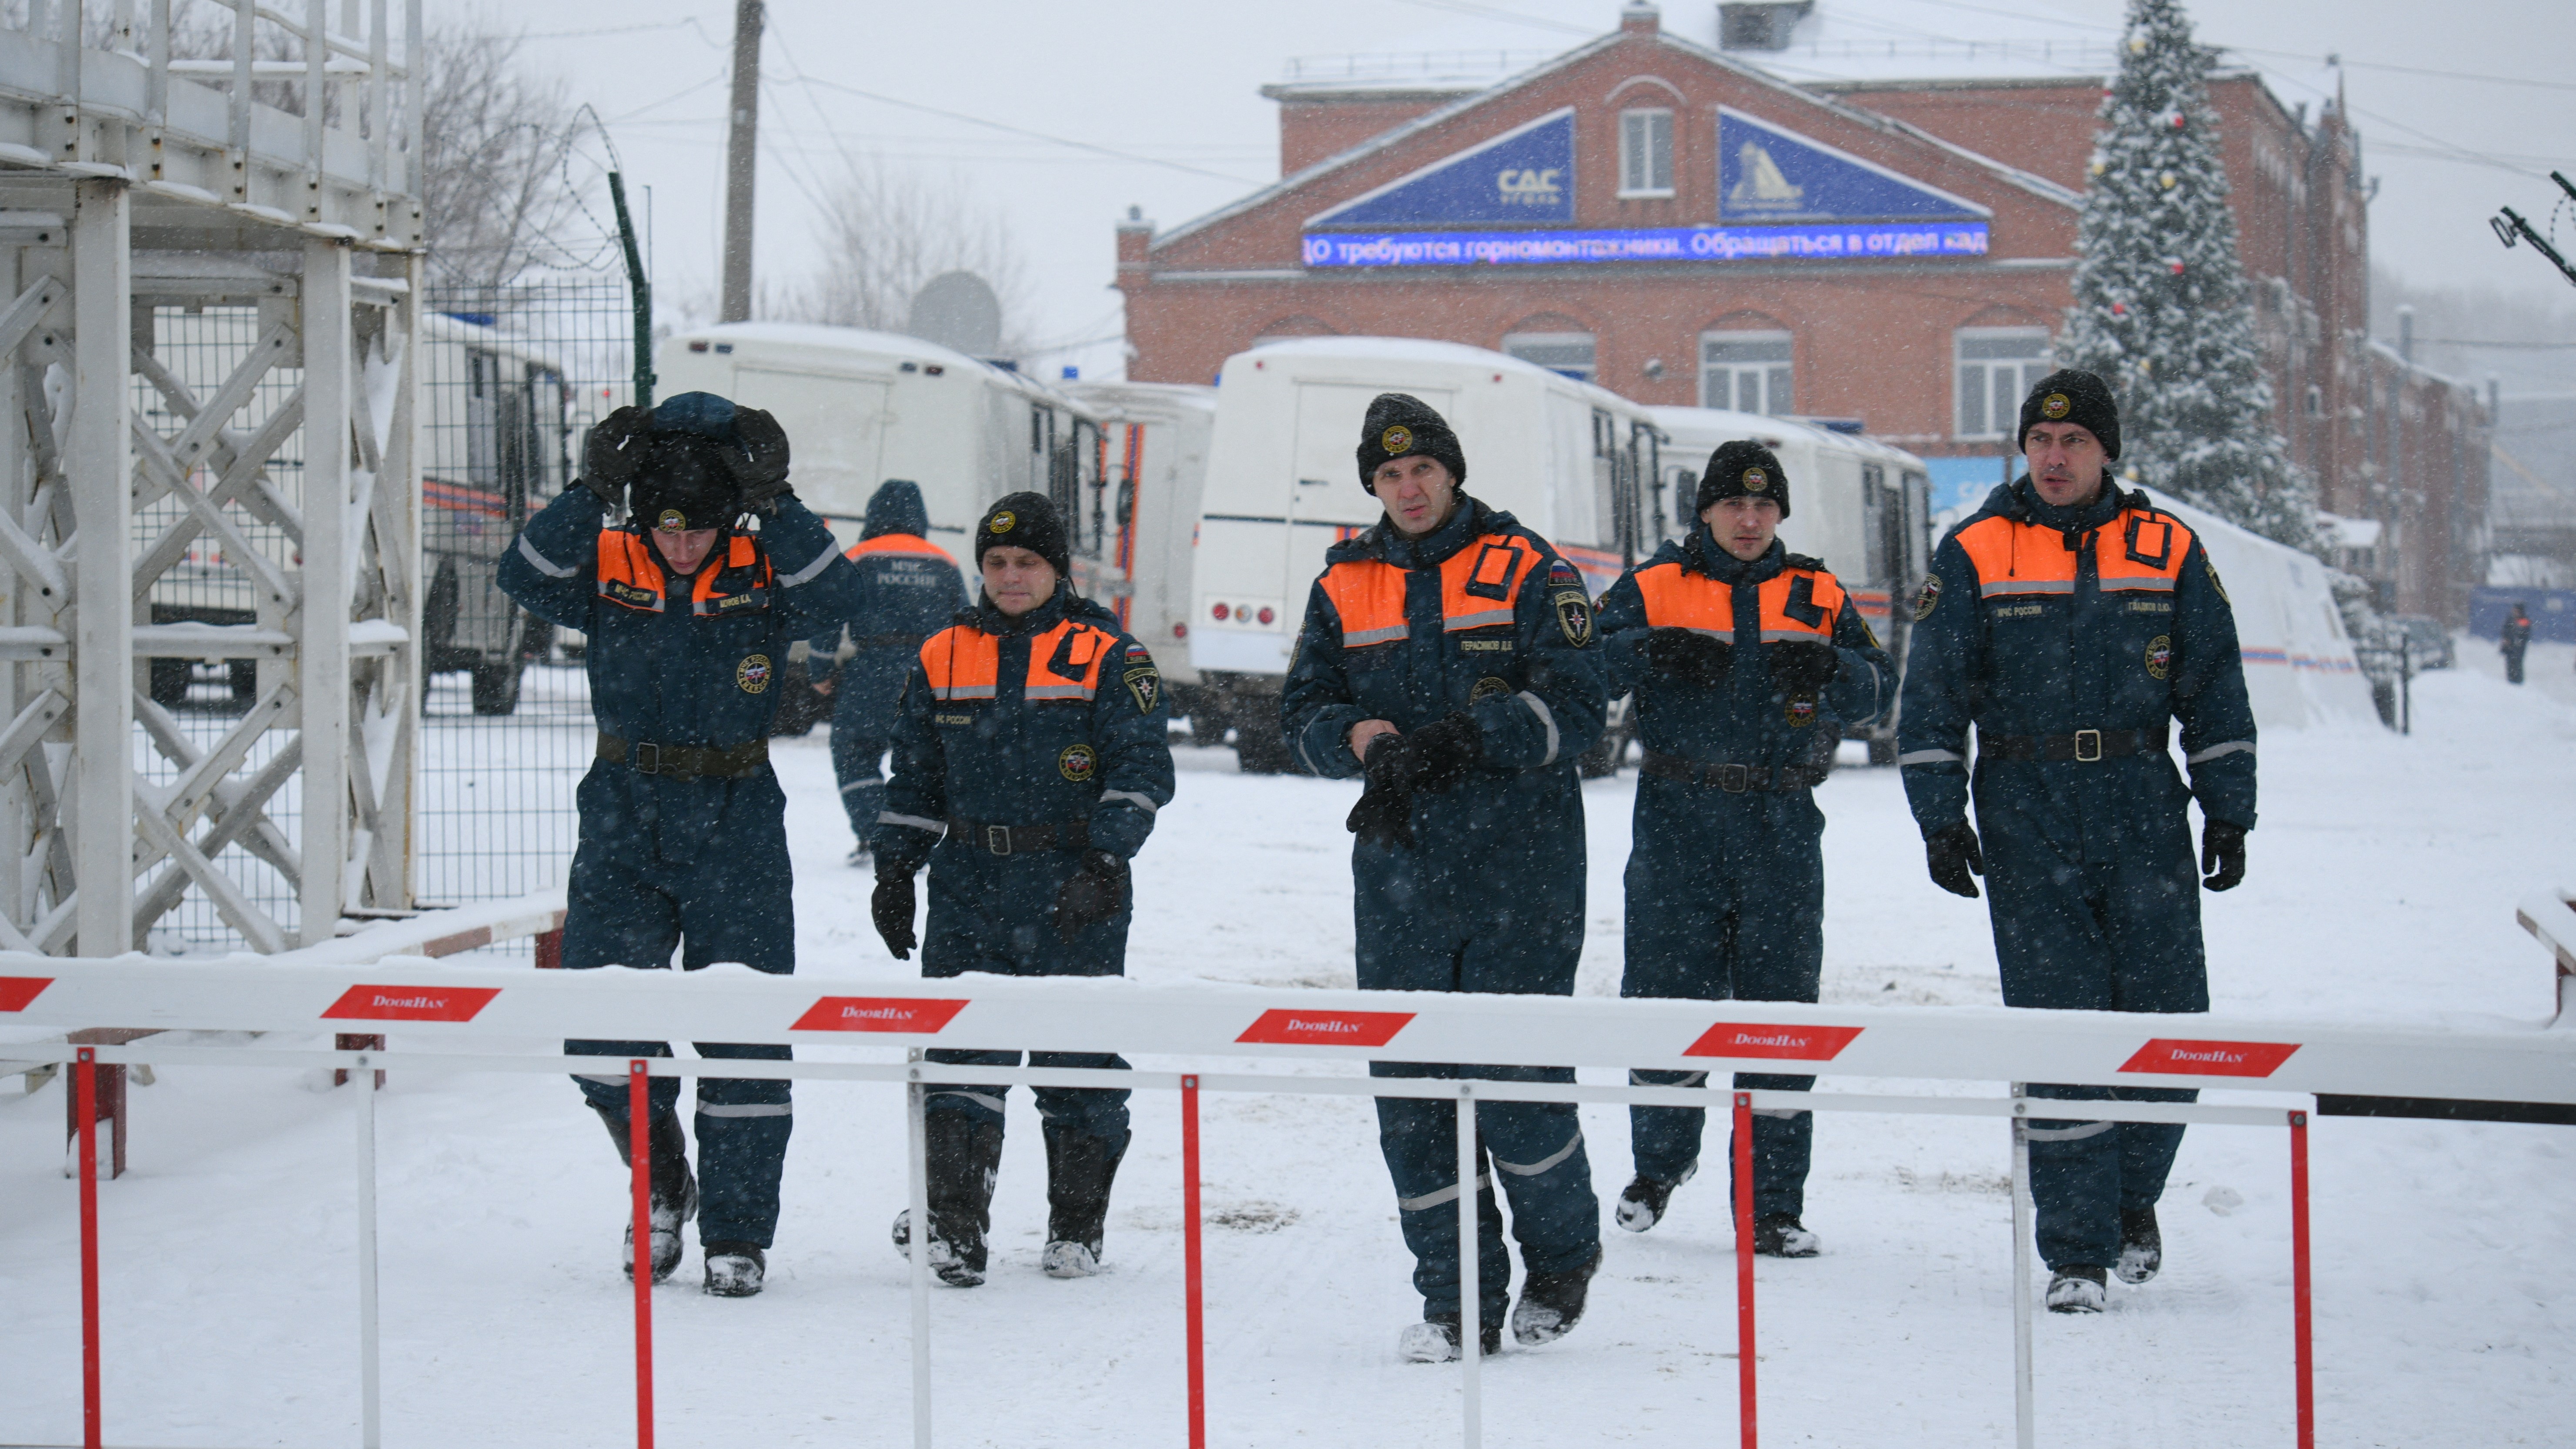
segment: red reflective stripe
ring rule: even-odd
[[[2062,531],[1995,515],[1962,529],[1957,536],[1979,578],[1981,594],[1988,596],[2018,592],[2063,593],[2072,590],[2079,555],[2067,548]],[[2194,540],[2189,529],[2169,515],[2133,508],[2125,509],[2092,532],[2097,575],[2104,590],[2171,587]],[[2131,559],[2129,533],[2133,523],[2138,530],[2136,549],[2145,558]]]
[[[855,562],[867,555],[879,553],[928,556],[954,564],[954,558],[943,549],[916,535],[904,534],[887,534],[864,540],[845,550],[845,556]]]

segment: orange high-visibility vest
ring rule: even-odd
[[[1541,555],[1529,541],[1514,535],[1497,533],[1478,537],[1441,564],[1443,632],[1511,625],[1518,590]],[[1323,575],[1322,586],[1340,618],[1343,648],[1358,648],[1405,639],[1411,630],[1404,616],[1406,570],[1378,559],[1357,559],[1336,564]]]
[[[954,566],[954,558],[938,546],[919,536],[906,534],[887,534],[864,540],[845,550],[845,556],[855,563],[860,561],[867,555],[878,553],[912,554],[937,558]]]
[[[1028,701],[1090,701],[1096,697],[1101,666],[1117,636],[1088,624],[1066,620],[1032,638],[1023,694]],[[1001,638],[974,626],[960,624],[941,631],[922,644],[919,654],[934,699],[942,701],[992,700],[997,696]]]
[[[2061,530],[1997,515],[1978,520],[1956,535],[1977,574],[1982,598],[2021,595],[2072,595],[2080,556]],[[2174,518],[2148,507],[2130,506],[2088,534],[2102,592],[2173,592],[2194,537],[2188,528]]]
[[[1766,643],[1804,640],[1831,643],[1835,621],[1847,597],[1837,579],[1825,569],[1792,566],[1758,585],[1760,640]],[[1733,585],[1672,562],[1640,570],[1636,576],[1650,628],[1682,628],[1731,640],[1734,636]]]
[[[637,529],[609,528],[599,534],[597,549],[597,595],[625,607],[646,612],[663,612],[668,577],[646,539]],[[765,609],[775,572],[751,536],[737,533],[727,538],[725,559],[720,567],[700,570],[692,587],[691,613],[703,617]]]

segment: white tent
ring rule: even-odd
[[[2156,504],[2182,520],[2200,538],[2234,608],[2248,689],[2259,731],[2294,730],[2321,724],[2379,725],[2379,718],[2332,595],[2326,568],[2319,560],[2148,489]]]

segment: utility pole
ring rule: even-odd
[[[720,322],[749,321],[752,305],[752,259],[760,53],[763,25],[763,0],[736,0],[736,9],[726,181],[726,215],[724,232]]]

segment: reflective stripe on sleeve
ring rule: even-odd
[[[878,824],[890,824],[916,829],[935,834],[943,834],[946,829],[944,822],[885,811],[878,816]]]
[[[1956,751],[1937,749],[1926,749],[1899,754],[1897,762],[1900,766],[1954,762],[1964,762],[1964,756]]]
[[[2187,763],[2196,764],[2238,752],[2253,753],[2255,748],[2253,741],[2237,740],[2218,744],[2188,755]]]
[[[1526,704],[1544,727],[1546,742],[1546,750],[1543,759],[1539,762],[1542,766],[1552,764],[1559,756],[1560,736],[1551,712],[1542,699],[1530,691],[1522,691],[1515,696]]]
[[[1102,791],[1101,802],[1105,804],[1114,802],[1131,804],[1150,814],[1158,813],[1158,806],[1149,796],[1133,791],[1111,789]]]
[[[577,568],[556,565],[536,550],[523,531],[517,542],[517,550],[534,568],[547,577],[559,579],[572,577],[578,572]]]
[[[781,586],[793,588],[811,580],[825,570],[841,554],[827,544],[809,564],[791,574],[780,577]]]

